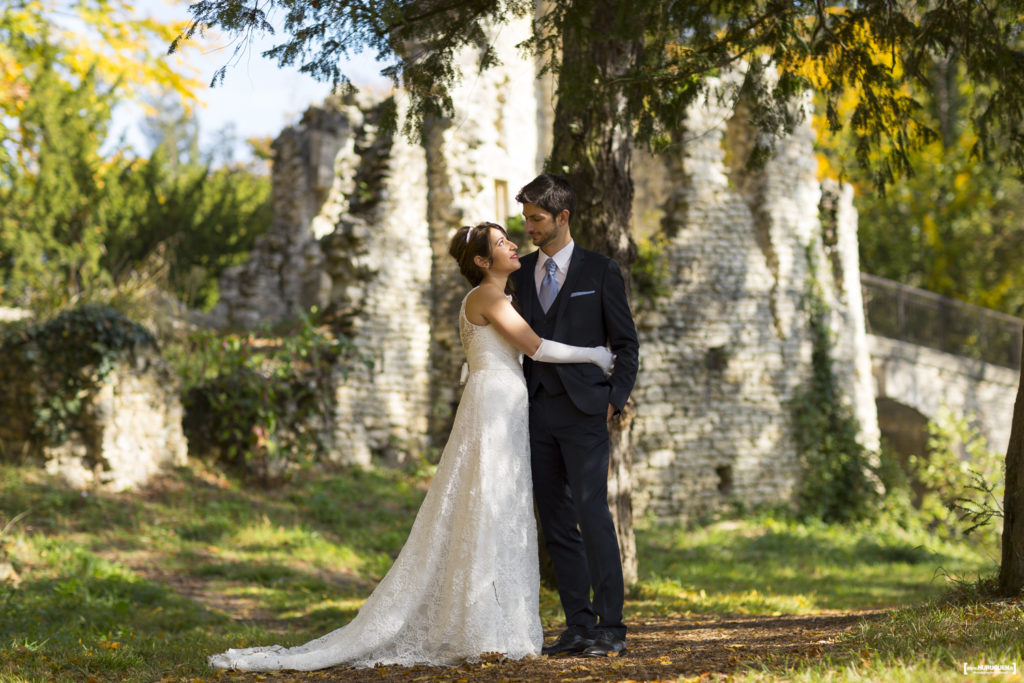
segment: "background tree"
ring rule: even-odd
[[[744,72],[743,94],[753,123],[766,133],[750,153],[754,164],[769,155],[774,134],[790,130],[797,120],[791,97],[818,82],[823,88],[824,114],[832,131],[846,127],[856,139],[856,157],[879,187],[910,170],[910,151],[938,136],[918,115],[923,105],[903,85],[929,82],[928,66],[937,58],[956,61],[968,81],[987,88],[968,117],[977,135],[977,151],[984,156],[1000,143],[1007,160],[1024,168],[1024,137],[1020,115],[1024,104],[1024,56],[1017,47],[1024,1],[980,0],[838,2],[753,0],[637,0],[626,4],[600,0],[545,0],[539,4],[532,37],[523,45],[559,78],[552,165],[575,178],[582,197],[576,223],[586,241],[616,256],[628,269],[634,253],[629,236],[631,188],[629,151],[636,139],[656,146],[682,127],[686,109],[705,89],[706,79],[732,67]],[[243,38],[255,31],[272,31],[278,18],[288,37],[263,54],[341,87],[351,87],[342,66],[352,50],[369,49],[392,63],[382,71],[411,94],[410,124],[413,129],[427,117],[452,115],[451,87],[460,76],[453,56],[464,47],[481,48],[481,69],[496,62],[487,38],[487,29],[534,10],[533,3],[520,0],[200,0],[190,6],[193,21],[182,40],[211,25]],[[836,103],[846,93],[854,97],[850,121],[841,120]],[[628,472],[628,447],[616,448],[614,470]]]
[[[151,113],[143,119],[140,127],[150,149],[154,151],[159,149],[167,164],[174,168],[183,165],[200,163],[199,121],[188,108],[171,92],[146,97],[147,108]]]
[[[642,15],[630,13],[617,0],[595,0],[591,3],[575,3],[546,18],[545,35],[558,39],[559,62],[552,150],[546,165],[548,170],[566,175],[577,192],[577,213],[573,221],[573,235],[581,244],[617,259],[627,273],[638,253],[629,231],[633,191],[629,170],[633,145],[633,125],[627,109],[628,101],[621,89],[587,87],[595,83],[613,83],[635,72],[643,51],[644,29]],[[639,575],[632,516],[632,457],[629,433],[635,411],[631,401],[622,413],[610,423],[610,445],[609,502],[615,522],[626,584],[635,583]]]
[[[13,0],[0,11],[0,242],[0,296],[9,302],[49,309],[76,302],[89,291],[111,284],[101,266],[104,234],[97,223],[106,203],[110,176],[117,173],[100,152],[106,141],[111,111],[117,103],[154,87],[174,91],[187,101],[194,99],[195,83],[149,49],[152,41],[168,40],[182,27],[133,17],[129,4],[107,0]]]
[[[139,100],[147,93],[174,92],[187,106],[194,102],[199,82],[187,74],[184,58],[171,59],[152,49],[153,45],[165,44],[182,30],[184,22],[164,22],[137,16],[130,3],[119,0],[8,0],[0,11],[0,111],[3,115],[0,125],[7,134],[9,122],[17,119],[21,104],[28,96],[35,73],[44,63],[59,63],[62,76],[73,85],[90,74],[95,81],[108,88],[116,85],[121,96]],[[182,53],[194,46],[182,45]]]
[[[110,91],[98,87],[94,72],[85,73],[77,85],[67,84],[52,61],[43,63],[35,72],[31,89],[20,104],[19,119],[0,149],[0,271],[0,296],[14,302],[42,301],[44,307],[76,300],[86,287],[108,285],[101,275],[102,235],[93,229],[97,212],[106,195],[106,177],[110,169],[97,152],[105,137],[113,99]]]
[[[152,151],[148,159],[135,159],[121,166],[116,182],[121,196],[110,204],[111,219],[116,221],[106,232],[104,264],[117,282],[154,270],[161,272],[164,286],[187,305],[208,310],[218,301],[218,277],[227,267],[243,262],[258,236],[267,231],[271,222],[270,180],[265,159],[246,164],[233,163],[234,150],[240,144],[230,128],[222,131],[215,146],[201,153],[199,145],[199,123],[192,112],[165,95],[142,124]]]
[[[172,68],[172,63],[150,49],[150,41],[168,41],[182,26],[135,19],[128,4],[98,0],[79,2],[16,2],[0,12],[0,245],[0,302],[29,307],[44,315],[84,301],[128,302],[163,285],[192,306],[211,307],[216,300],[218,274],[246,256],[255,238],[270,226],[269,183],[264,162],[249,166],[228,163],[214,154],[202,158],[198,151],[198,126],[190,110],[196,84]],[[151,115],[146,131],[155,150],[147,160],[112,144],[107,136],[113,107],[133,98],[150,104]]]
[[[816,117],[822,172],[843,177],[855,185],[861,265],[863,271],[1014,315],[1024,314],[1024,267],[1018,257],[1024,245],[1024,188],[1017,174],[1009,171],[997,158],[982,159],[976,152],[978,137],[968,118],[986,87],[966,81],[958,64],[944,58],[931,64],[928,88],[908,84],[923,105],[918,115],[937,135],[908,154],[912,172],[894,179],[884,192],[877,192],[870,174],[853,162],[856,142],[842,132],[831,135],[821,115]],[[839,104],[841,116],[846,106],[842,100]]]
[[[121,196],[110,204],[110,222],[106,231],[104,264],[115,282],[127,281],[139,275],[159,271],[167,289],[189,306],[209,310],[219,300],[218,278],[226,268],[245,261],[257,238],[268,230],[271,222],[270,179],[265,170],[244,165],[223,165],[218,168],[206,163],[170,164],[164,146],[158,146],[149,159],[133,161],[121,167],[115,183]]]

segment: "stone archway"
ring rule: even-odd
[[[891,450],[899,455],[903,459],[912,454],[926,454],[928,442],[927,426],[929,418],[916,409],[889,398],[881,397],[876,399],[879,429],[882,438]]]
[[[890,398],[882,397],[876,399],[879,431],[882,443],[893,453],[905,473],[910,473],[909,458],[912,454],[927,458],[929,450],[928,446],[929,436],[928,429],[929,417],[912,407]],[[924,493],[919,485],[912,484],[916,505]]]

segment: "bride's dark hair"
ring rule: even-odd
[[[474,226],[461,226],[455,233],[450,242],[449,252],[459,265],[460,271],[473,287],[479,286],[484,277],[484,272],[475,262],[475,256],[482,256],[486,259],[490,260],[492,256],[489,234],[491,228],[498,230],[508,239],[508,233],[502,226],[491,222],[484,222]],[[506,288],[506,293],[511,293],[511,280]]]

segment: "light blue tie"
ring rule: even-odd
[[[540,302],[546,314],[558,293],[558,284],[555,275],[557,269],[557,265],[554,260],[549,258],[545,263],[546,273],[540,286],[539,297]]]

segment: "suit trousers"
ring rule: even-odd
[[[626,629],[622,619],[624,588],[617,536],[607,501],[607,482],[609,463],[609,436],[605,414],[589,415],[578,410],[566,393],[551,394],[541,386],[531,398],[529,420],[533,487],[545,544],[552,561],[568,630],[584,633],[606,630],[621,638],[625,637]]]

